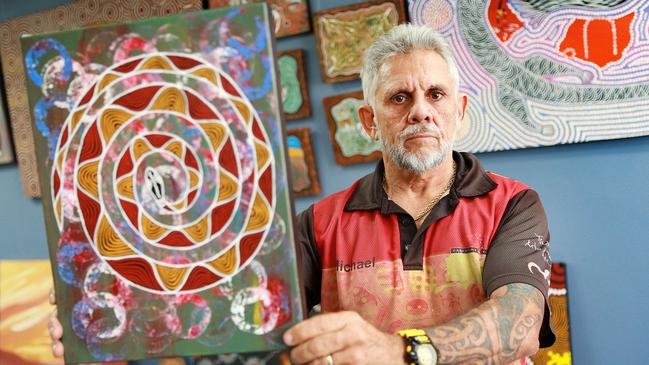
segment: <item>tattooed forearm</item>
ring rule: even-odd
[[[429,335],[439,352],[439,364],[505,364],[527,355],[533,354],[538,348],[538,334],[543,317],[544,305],[543,295],[533,286],[526,284],[510,284],[496,290],[487,302],[467,313],[447,323],[428,330]]]

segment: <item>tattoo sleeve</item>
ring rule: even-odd
[[[538,350],[538,334],[542,322],[544,310],[544,298],[540,291],[528,284],[516,283],[503,286],[494,291],[489,299],[478,307],[442,325],[428,329],[428,334],[439,353],[438,364],[506,364],[534,353]]]

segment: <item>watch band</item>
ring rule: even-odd
[[[410,365],[437,365],[437,351],[425,331],[421,329],[406,329],[398,332],[399,335],[404,338],[406,346],[405,356],[406,362]]]

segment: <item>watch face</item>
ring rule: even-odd
[[[418,364],[423,365],[432,365],[436,364],[437,360],[437,355],[436,351],[432,345],[428,344],[421,344],[416,347],[415,351],[418,359]]]

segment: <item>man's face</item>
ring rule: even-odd
[[[417,172],[424,172],[440,164],[443,159],[450,154],[456,129],[463,118],[466,105],[466,95],[459,95],[445,60],[434,51],[428,50],[417,50],[407,54],[389,57],[379,70],[378,84],[375,96],[375,106],[373,110],[368,106],[360,114],[366,128],[371,128],[368,117],[375,124],[382,139],[385,154],[400,167]]]

